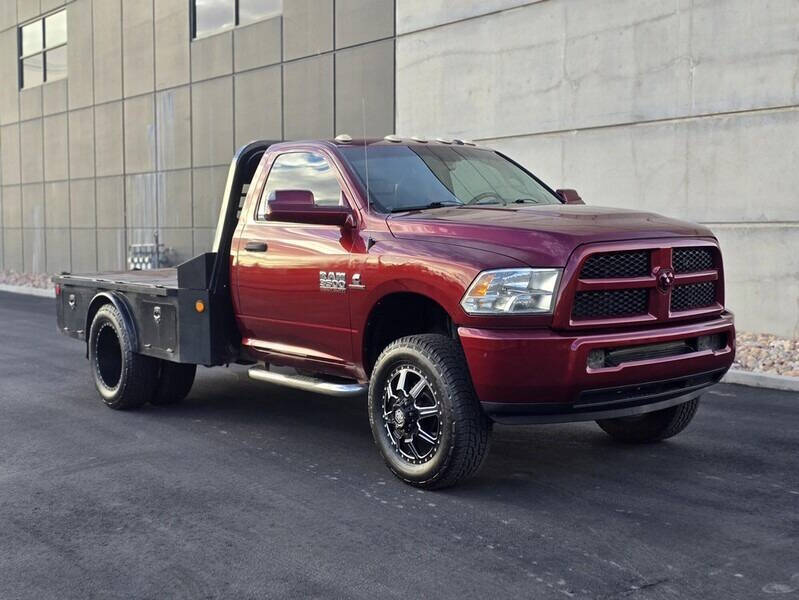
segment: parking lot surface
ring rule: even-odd
[[[632,447],[615,444],[592,423],[515,428],[495,426],[492,451],[481,475],[456,489],[422,493],[395,480],[383,465],[371,438],[363,399],[342,400],[294,392],[249,381],[241,368],[201,369],[190,397],[180,405],[119,413],[105,408],[92,386],[82,344],[56,333],[53,300],[0,293],[0,598],[425,598],[738,598],[799,597],[799,395],[723,384],[706,394],[695,421],[677,438],[657,445]]]

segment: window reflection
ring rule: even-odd
[[[45,18],[45,24],[46,46],[50,48],[66,43],[67,39],[67,30],[66,11],[61,11]]]
[[[274,199],[276,190],[309,190],[313,193],[315,204],[319,206],[336,206],[341,204],[341,189],[336,175],[325,158],[319,154],[311,152],[293,152],[280,155],[275,161],[269,173],[257,214],[257,219],[263,219],[268,211],[268,201]]]
[[[22,83],[23,87],[29,87],[39,85],[43,83],[44,77],[42,58],[43,54],[37,54],[22,61]]]
[[[238,24],[243,25],[274,16],[279,16],[282,12],[282,0],[239,0],[239,17]]]
[[[21,28],[22,48],[22,55],[26,56],[39,51],[43,50],[43,34],[41,21],[37,21]]]
[[[47,81],[52,81],[64,78],[67,76],[67,51],[66,46],[62,46],[54,50],[47,51],[45,54]]]
[[[235,24],[235,2],[232,0],[195,0],[195,36],[203,36],[218,30],[233,27]]]
[[[200,37],[231,28],[237,25],[244,25],[268,18],[281,15],[283,6],[283,0],[194,0],[194,37]]]

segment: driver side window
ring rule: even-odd
[[[289,152],[278,156],[273,163],[263,190],[256,215],[257,220],[265,220],[268,212],[268,202],[274,199],[276,190],[308,190],[313,193],[315,206],[338,206],[343,204],[342,192],[336,174],[324,156],[315,152]]]

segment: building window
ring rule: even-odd
[[[61,10],[19,27],[20,88],[27,88],[36,86],[48,81],[52,81],[65,78],[67,74],[67,17],[66,10]]]
[[[240,25],[244,25],[282,14],[282,0],[193,0],[192,23],[193,37],[197,38]]]

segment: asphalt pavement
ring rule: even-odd
[[[799,394],[723,385],[706,394],[694,423],[676,439],[656,445],[631,447],[615,444],[592,423],[495,429],[490,457],[480,475],[452,491],[422,492],[400,483],[386,470],[372,442],[363,399],[343,400],[290,391],[249,381],[243,368],[200,369],[193,392],[182,405],[119,413],[105,408],[92,386],[82,343],[57,334],[53,300],[0,293],[0,598],[369,598],[509,598],[674,599],[799,597]]]

